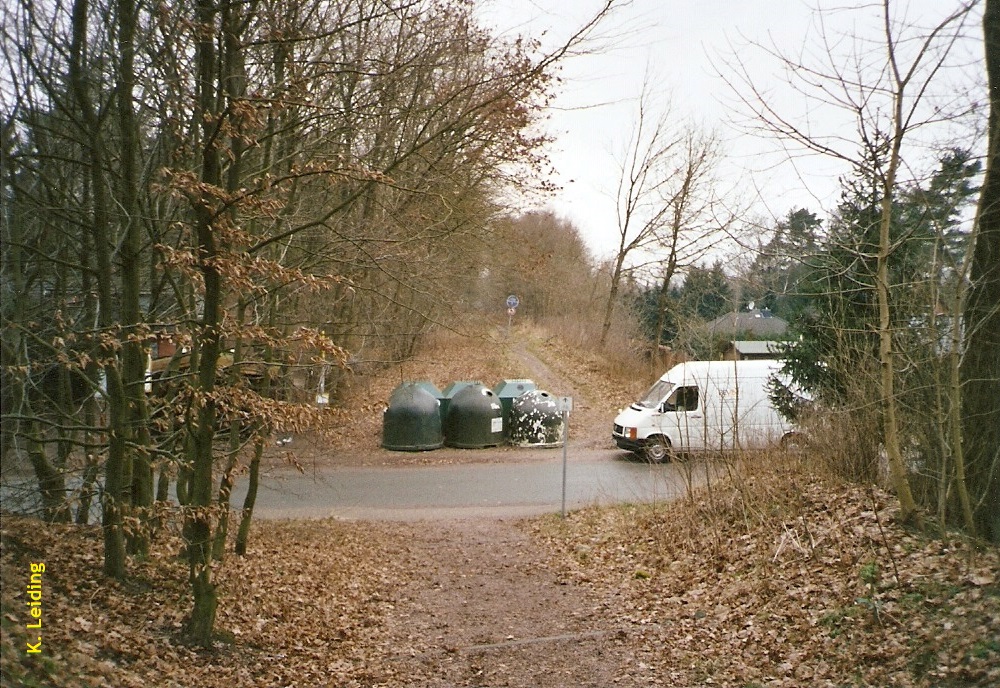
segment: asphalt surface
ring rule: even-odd
[[[562,450],[556,449],[543,458],[526,461],[427,466],[328,468],[305,474],[293,471],[280,471],[262,477],[255,508],[255,517],[265,519],[288,518],[334,518],[368,520],[419,520],[424,519],[529,516],[563,510],[563,471]],[[588,452],[585,458],[567,456],[565,504],[567,511],[585,506],[669,500],[683,494],[688,481],[685,471],[693,471],[695,482],[704,470],[699,464],[674,464],[652,465],[621,451]],[[243,479],[235,486],[231,504],[241,506],[247,485]]]
[[[283,467],[262,473],[254,513],[256,519],[333,518],[349,520],[393,520],[398,521],[522,517],[569,511],[587,506],[672,500],[684,494],[689,485],[703,483],[707,464],[701,461],[653,465],[621,450],[568,449],[565,467],[565,503],[563,499],[563,450],[509,450],[486,461],[366,467],[351,466],[318,468],[304,473]],[[36,480],[30,473],[6,474],[0,482],[0,502],[5,510],[33,514],[40,509]],[[230,502],[234,509],[241,508],[247,487],[246,475],[238,476]],[[92,503],[92,518],[100,519],[99,499]],[[70,479],[68,487],[73,490],[76,481]]]

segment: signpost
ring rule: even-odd
[[[562,478],[562,488],[561,517],[565,520],[566,512],[566,493],[567,471],[568,420],[569,414],[573,408],[573,398],[568,396],[558,398],[557,407],[562,414],[563,426],[563,455]]]
[[[329,394],[326,393],[325,388],[325,379],[329,366],[325,362],[325,355],[323,356],[324,362],[321,367],[318,391],[316,397],[316,404],[322,406],[329,404]]]
[[[508,318],[508,333],[512,324],[512,319],[520,302],[517,296],[512,294],[507,297],[506,302]]]

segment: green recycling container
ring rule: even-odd
[[[456,381],[448,385],[441,394],[441,406],[440,413],[443,424],[447,417],[451,401],[457,393],[466,387],[471,386],[481,385],[482,383],[478,381]]]
[[[383,421],[382,446],[387,449],[398,451],[423,451],[437,449],[443,445],[443,436],[440,409],[440,393],[430,382],[403,382],[391,394],[388,407],[384,410]]]
[[[505,379],[492,388],[499,399],[502,408],[505,427],[505,439],[510,440],[510,430],[511,410],[514,399],[528,391],[534,390],[538,387],[533,380],[527,379]]]
[[[502,444],[504,437],[504,426],[502,409],[496,394],[484,385],[478,383],[463,387],[457,391],[451,399],[443,424],[445,444],[451,447],[464,448],[483,448]]]

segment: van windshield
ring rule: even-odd
[[[672,382],[662,380],[658,380],[640,400],[636,402],[636,406],[644,408],[656,408],[660,403],[675,386]]]

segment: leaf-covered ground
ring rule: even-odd
[[[162,531],[148,560],[131,563],[125,584],[102,577],[100,529],[50,525],[4,513],[0,525],[0,638],[2,686],[365,686],[734,686],[1000,686],[1000,552],[954,537],[929,537],[903,529],[893,521],[894,498],[876,489],[846,485],[813,473],[792,457],[756,456],[723,472],[732,477],[677,503],[595,509],[525,521],[479,520],[405,523],[257,521],[246,558],[229,555],[216,571],[221,596],[216,647],[208,653],[184,645],[181,632],[191,604],[179,536],[169,527]],[[440,385],[458,379],[533,377],[559,395],[569,393],[586,402],[571,418],[571,435],[606,442],[607,414],[637,391],[606,376],[600,360],[532,332],[521,345],[474,345],[424,357],[423,369],[398,373],[408,379],[428,377]],[[370,454],[379,434],[372,410],[399,381],[380,376],[357,381],[366,388],[346,413],[357,420],[336,445]],[[429,452],[420,461],[450,461],[448,453]],[[33,590],[31,564],[46,565]],[[42,627],[32,615],[31,597],[38,597]]]
[[[132,566],[128,580],[121,585],[100,576],[101,544],[99,529],[46,525],[5,514],[2,529],[3,626],[2,667],[3,686],[243,686],[368,685],[367,669],[394,583],[406,575],[391,557],[398,536],[377,524],[339,524],[331,522],[259,523],[251,552],[244,559],[233,556],[217,568],[221,601],[217,621],[219,640],[211,653],[185,646],[180,635],[191,603],[184,563],[179,560],[180,540],[169,535],[160,538],[150,559]],[[26,601],[32,562],[46,565],[41,578],[42,629],[32,629]],[[42,638],[41,654],[29,654],[28,648]]]
[[[892,522],[892,500],[884,493],[796,477],[778,484],[769,478],[736,485],[715,484],[712,490],[675,504],[592,510],[520,522],[472,521],[379,524],[324,521],[258,523],[250,555],[220,564],[219,640],[211,653],[184,646],[180,634],[190,602],[176,538],[162,537],[151,559],[133,566],[126,584],[112,583],[99,574],[101,547],[98,529],[48,525],[7,515],[2,525],[2,673],[4,686],[643,686],[1000,686],[1000,558],[996,549],[977,549],[959,538],[931,539],[903,530]],[[30,563],[45,563],[41,581],[42,629],[29,630]],[[41,636],[40,654],[26,651]]]
[[[600,597],[602,612],[615,616],[636,640],[632,680],[679,686],[1000,686],[1000,556],[995,548],[979,548],[959,537],[930,538],[906,530],[893,523],[894,498],[879,491],[824,480],[787,466],[782,472],[716,486],[680,503],[582,512],[563,522],[552,518],[531,524],[532,531],[547,542],[566,579],[589,588]]]

